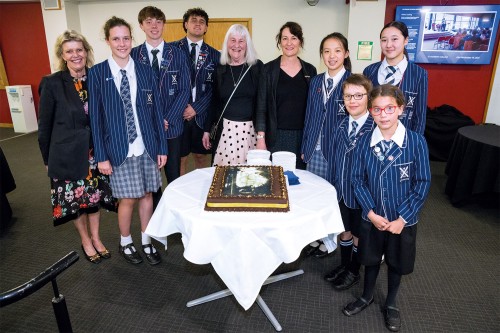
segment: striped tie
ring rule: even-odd
[[[137,137],[137,133],[134,118],[133,107],[132,107],[130,87],[128,79],[126,75],[127,74],[126,70],[121,69],[122,78],[120,88],[120,95],[125,109],[128,139],[128,143],[133,143]]]
[[[358,125],[356,121],[352,121],[351,126],[352,126],[351,130],[349,134],[349,141],[352,142],[354,141],[356,133],[356,130]]]
[[[157,55],[159,52],[159,50],[157,49],[153,49],[151,52],[153,56],[152,65],[152,67],[154,71],[157,76],[158,78],[159,76],[159,64]]]
[[[196,58],[196,48],[197,44],[195,43],[190,43],[191,47],[190,56],[192,65],[191,68],[191,86],[195,86],[196,70],[197,61]]]
[[[396,71],[396,67],[394,66],[387,66],[387,74],[384,81],[385,84],[394,84],[395,80],[395,79],[394,75]]]

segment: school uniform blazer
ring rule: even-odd
[[[196,93],[196,101],[191,104],[196,113],[195,119],[197,126],[203,129],[207,118],[213,93],[215,79],[214,77],[216,68],[220,61],[220,52],[215,49],[206,43],[202,43],[197,61],[195,77]],[[186,38],[181,38],[183,39],[171,43],[175,46],[180,49],[186,58],[188,69],[191,69],[191,58],[189,48],[189,44]]]
[[[333,184],[337,191],[337,198],[339,202],[343,197],[345,205],[353,210],[359,208],[352,185],[352,176],[353,166],[355,159],[355,151],[360,140],[364,136],[370,137],[374,126],[374,121],[370,114],[362,126],[357,132],[354,141],[349,141],[349,117],[345,117],[340,123],[336,131],[334,142],[336,144],[331,146],[331,151],[329,155],[327,179]]]
[[[170,43],[164,43],[163,52],[163,58],[159,64],[160,68],[158,82],[158,87],[162,104],[161,109],[163,118],[167,120],[169,124],[168,129],[166,132],[167,139],[177,138],[182,134],[184,127],[183,113],[188,103],[191,94],[190,87],[190,74],[189,69],[186,65],[184,55],[175,47]],[[134,61],[151,67],[145,42],[131,50],[131,56]]]
[[[95,160],[100,162],[109,160],[112,166],[119,166],[126,160],[129,148],[125,111],[120,94],[116,86],[107,60],[92,67],[89,71],[89,110],[94,142]],[[154,73],[151,66],[135,62],[135,73],[137,80],[137,88],[136,107],[139,124],[146,151],[150,158],[156,162],[158,155],[167,155],[167,144],[161,111],[161,103],[158,97],[158,89]]]
[[[279,57],[265,64],[263,68],[259,85],[257,104],[257,109],[255,125],[256,131],[261,131],[265,132],[265,140],[267,146],[274,146],[276,139],[276,134],[278,126],[277,121],[277,107],[276,94],[280,71],[280,65],[281,55]],[[316,76],[317,72],[315,67],[299,58],[303,69],[301,71],[309,87],[310,79],[315,76]]]
[[[402,82],[398,85],[405,97],[406,105],[403,113],[400,119],[406,129],[416,132],[423,135],[425,130],[428,92],[428,75],[426,70],[412,62],[408,62],[408,65],[403,75]],[[378,77],[378,71],[381,65],[380,61],[365,68],[363,74],[371,80],[374,86],[379,86]]]
[[[48,166],[48,177],[66,180],[78,180],[83,179],[88,175],[89,163],[89,152],[91,133],[83,105],[76,89],[69,71],[60,71],[42,78],[39,88],[40,102],[39,100],[38,141],[44,164]]]
[[[321,149],[325,158],[328,160],[327,156],[331,151],[330,146],[334,145],[333,141],[338,125],[342,119],[348,117],[342,96],[342,83],[352,74],[348,71],[346,71],[337,85],[326,104],[323,103],[325,86],[323,85],[325,73],[316,76],[312,78],[309,88],[303,135],[302,146],[301,150],[304,155],[304,162],[308,163],[312,157],[321,131],[324,135],[321,140]]]
[[[367,215],[371,209],[377,214],[385,217],[390,221],[394,221],[400,216],[407,222],[405,226],[410,226],[418,223],[418,215],[424,203],[429,191],[431,178],[427,145],[423,135],[407,130],[401,149],[397,144],[393,144],[384,160],[380,161],[376,155],[374,148],[370,146],[371,135],[363,135],[355,151],[355,157],[352,175],[352,182],[356,198],[362,209],[362,218],[369,222]]]

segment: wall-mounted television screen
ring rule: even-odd
[[[409,31],[409,41],[407,47],[409,60],[418,63],[456,64],[490,64],[493,52],[496,46],[495,42],[497,33],[500,10],[500,5],[474,5],[472,6],[397,6],[396,13],[396,20],[404,22],[407,26]]]

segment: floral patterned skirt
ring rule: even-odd
[[[81,215],[95,213],[101,208],[111,211],[117,212],[118,200],[113,197],[109,182],[108,176],[101,174],[97,168],[97,163],[90,162],[89,173],[85,179],[74,181],[51,179],[51,200],[53,211],[53,218],[54,226],[60,225],[77,218]]]

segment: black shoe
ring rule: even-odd
[[[134,264],[138,264],[142,262],[143,261],[141,257],[138,252],[137,252],[133,243],[130,243],[124,246],[119,245],[119,251],[125,259],[128,262]],[[131,251],[131,254],[124,253],[127,248]]]
[[[400,329],[401,325],[400,314],[399,309],[391,306],[385,306],[383,309],[384,317],[385,321],[385,325],[390,331],[394,332],[398,332]]]
[[[346,266],[340,265],[333,270],[324,276],[324,279],[329,282],[331,282],[338,278],[341,273],[344,272]]]
[[[316,249],[316,250],[312,255],[317,258],[323,258],[329,255],[328,250],[322,251],[319,246]]]
[[[356,300],[356,301],[352,302],[345,306],[343,310],[342,310],[345,315],[350,317],[351,316],[355,315],[367,308],[369,305],[373,303],[373,298],[369,301],[365,300],[361,297]]]
[[[304,249],[303,251],[305,256],[310,256],[318,249],[319,245],[315,247],[311,246],[312,245],[307,245]]]
[[[161,258],[159,252],[157,251],[156,250],[152,244],[145,244],[147,245],[142,245],[142,250],[149,264],[154,265],[158,264],[161,262]],[[144,250],[149,247],[149,252],[151,253],[148,253]]]
[[[111,258],[111,254],[105,247],[105,250],[103,251],[98,251],[97,248],[93,245],[94,248],[101,258],[105,259],[109,259]]]
[[[87,260],[92,263],[97,264],[101,262],[101,260],[100,256],[98,252],[95,252],[97,253],[91,256],[88,256],[84,249],[83,244],[81,247],[84,255]]]
[[[360,274],[356,275],[349,271],[350,270],[346,270],[341,274],[340,274],[338,278],[332,282],[333,287],[337,290],[346,290],[350,288],[356,284],[359,283],[360,278]]]

